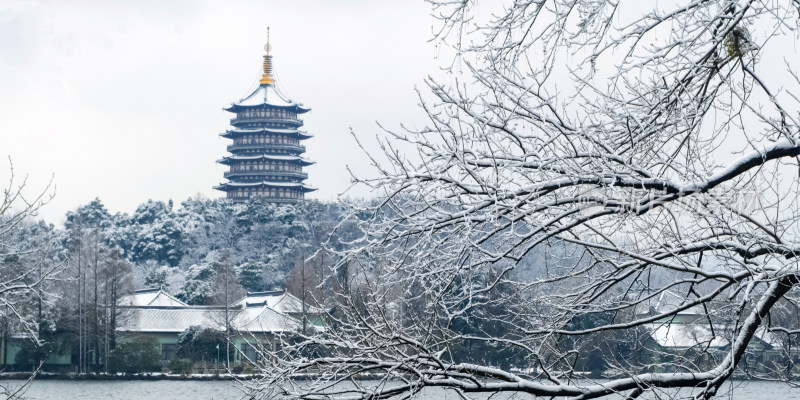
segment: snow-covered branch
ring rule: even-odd
[[[454,61],[447,77],[428,78],[429,93],[419,97],[431,124],[423,130],[389,130],[382,145],[384,156],[371,155],[378,177],[359,180],[383,195],[379,201],[356,210],[364,236],[348,249],[330,250],[342,259],[331,275],[342,284],[324,331],[286,343],[265,368],[264,390],[294,398],[381,398],[416,395],[427,387],[446,387],[467,398],[473,393],[515,392],[586,399],[626,392],[632,399],[648,391],[694,387],[693,397],[709,398],[734,374],[784,379],[797,371],[797,294],[800,241],[800,184],[797,179],[800,144],[797,56],[781,50],[797,45],[799,11],[793,1],[688,1],[651,8],[632,2],[571,0],[489,2],[432,0],[434,16],[442,21],[434,39],[453,46]],[[415,148],[416,156],[405,156],[400,148]],[[576,378],[612,378],[600,383]]]

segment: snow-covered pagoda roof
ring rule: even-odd
[[[234,112],[246,109],[259,108],[276,108],[287,109],[299,114],[310,111],[310,109],[302,106],[300,103],[296,103],[278,89],[275,78],[272,71],[272,57],[269,53],[271,49],[268,34],[263,65],[263,74],[258,87],[249,95],[234,103],[229,107],[224,110]]]
[[[118,304],[122,306],[188,306],[188,305],[166,292],[161,288],[150,288],[148,289],[136,290],[134,293],[124,296],[120,299]]]
[[[273,84],[265,84],[261,83],[258,88],[247,96],[233,104],[224,110],[231,112],[237,112],[245,109],[262,108],[276,108],[287,109],[299,114],[309,112],[310,108],[303,107],[302,104],[294,102],[285,95]]]
[[[214,187],[215,190],[228,191],[229,189],[240,188],[249,188],[265,186],[266,187],[291,188],[300,188],[305,192],[309,192],[317,190],[317,188],[311,187],[299,182],[287,182],[265,181],[255,181],[251,182],[227,182]]]
[[[259,128],[257,129],[232,129],[220,134],[221,137],[229,138],[233,138],[249,134],[268,133],[274,133],[292,135],[297,135],[301,139],[307,139],[314,136],[306,132],[295,129],[269,128]]]
[[[299,156],[287,155],[255,155],[251,156],[241,155],[234,155],[232,156],[227,156],[222,159],[217,161],[218,163],[228,165],[233,161],[248,161],[259,160],[282,161],[298,161],[302,166],[306,166],[314,164],[314,162],[307,159]]]

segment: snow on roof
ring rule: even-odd
[[[119,330],[127,332],[148,332],[171,333],[180,333],[192,326],[200,326],[204,328],[223,329],[223,324],[215,320],[216,315],[210,307],[198,307],[186,306],[184,307],[136,307],[124,308]]]
[[[229,110],[235,109],[237,107],[253,107],[267,105],[278,107],[296,108],[298,112],[305,112],[310,110],[301,105],[292,101],[274,85],[270,84],[262,84],[246,97],[238,101],[233,103]]]
[[[234,321],[234,324],[240,332],[281,332],[298,331],[301,326],[300,321],[285,314],[279,312],[267,306],[260,307],[246,307],[239,313]]]
[[[197,326],[219,330],[224,330],[224,307],[191,306],[173,307],[143,306],[145,307],[122,307],[123,312],[118,330],[125,332],[180,333],[192,326]],[[264,333],[286,332],[300,329],[300,323],[297,319],[264,305],[259,307],[233,307],[228,310],[235,314],[232,322],[233,328],[241,332]]]
[[[270,292],[248,292],[246,296],[235,304],[246,307],[257,306],[263,304],[279,312],[294,314],[303,312],[302,300],[290,294],[283,291],[272,291]],[[324,312],[322,309],[308,305],[306,312],[314,314]]]
[[[138,290],[130,295],[124,296],[120,299],[118,304],[122,306],[187,306],[187,304],[183,302],[159,288]]]
[[[671,324],[650,324],[650,336],[660,346],[666,348],[681,348],[704,347],[719,348],[727,346],[730,341],[717,335],[713,335],[711,330],[707,325],[690,323],[673,323]]]
[[[139,290],[121,299],[119,304],[122,314],[119,321],[119,330],[125,332],[176,333],[180,333],[192,326],[223,330],[223,319],[224,307],[206,306],[189,306],[159,288]],[[299,299],[281,291],[252,293],[227,309],[235,314],[233,325],[234,329],[244,332],[285,332],[299,329],[301,322],[287,314],[302,312],[302,305]],[[322,310],[315,308],[306,310],[311,313]]]
[[[783,350],[785,347],[785,342],[781,339],[780,334],[776,334],[772,332],[765,326],[760,326],[755,333],[755,337],[760,340],[774,349]]]
[[[247,304],[253,304],[266,303],[267,306],[275,308],[276,303],[285,295],[285,291],[281,290],[274,290],[276,291],[254,292],[247,292],[246,296],[234,304],[242,306],[247,306]]]

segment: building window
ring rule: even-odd
[[[246,343],[242,343],[241,348],[241,352],[243,356],[243,361],[246,362],[255,363],[259,361],[260,356],[256,350],[254,346]]]
[[[165,360],[170,361],[175,359],[177,355],[177,344],[162,344],[161,347],[162,356],[162,360]]]

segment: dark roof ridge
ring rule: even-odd
[[[134,290],[133,294],[134,293],[142,293],[157,292],[162,291],[162,288],[160,287],[156,287],[152,288],[147,288]]]
[[[252,292],[247,291],[247,296],[256,296],[275,295],[280,295],[285,293],[286,291],[282,289],[277,289],[275,290],[266,291]]]

